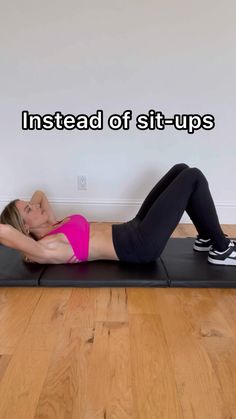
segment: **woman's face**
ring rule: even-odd
[[[30,202],[21,200],[18,200],[15,204],[20,213],[27,228],[33,228],[38,227],[42,224],[46,222],[47,222],[48,218],[46,211],[42,210],[40,206],[40,204],[30,204]]]

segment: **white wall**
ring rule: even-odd
[[[29,199],[36,188],[44,190],[59,216],[72,212],[81,212],[91,220],[118,221],[127,220],[134,216],[150,189],[173,164],[183,162],[201,169],[207,176],[221,223],[236,223],[235,165],[236,148],[235,137],[236,85],[235,77],[236,65],[235,41],[236,33],[236,1],[216,2],[212,0],[188,1],[148,1],[130,0],[115,2],[109,0],[91,1],[13,1],[7,2],[1,1],[0,44],[1,53],[0,106],[1,117],[0,196],[1,211],[9,200],[17,198]],[[215,129],[208,131],[201,129],[192,135],[169,126],[163,131],[138,131],[133,120],[130,131],[113,131],[106,127],[101,131],[21,131],[21,112],[25,109],[38,114],[53,113],[58,110],[65,114],[95,113],[97,109],[103,109],[105,118],[113,113],[121,113],[126,109],[132,109],[134,115],[146,112],[150,109],[161,110],[168,118],[177,113],[212,113],[215,117]],[[77,191],[77,178],[78,174],[87,174],[88,191]],[[180,222],[191,222],[185,213]]]

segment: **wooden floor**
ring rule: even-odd
[[[236,289],[103,288],[0,288],[0,419],[54,418],[81,419],[211,419],[236,419]],[[180,224],[171,237],[196,236],[196,231],[193,225]],[[223,231],[231,237],[236,237],[236,226],[222,225]]]

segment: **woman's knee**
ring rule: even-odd
[[[200,169],[196,167],[191,167],[193,168],[189,168],[189,170],[194,177],[199,180],[204,181],[207,183],[208,183],[207,179],[203,173]]]
[[[176,164],[172,167],[175,169],[179,171],[180,171],[186,168],[190,168],[189,167],[187,164],[183,163],[179,163],[177,164]]]

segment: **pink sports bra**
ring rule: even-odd
[[[81,215],[77,214],[72,214],[60,221],[60,222],[69,217],[69,220],[62,225],[43,236],[44,237],[62,232],[66,236],[70,243],[73,249],[74,254],[66,263],[70,262],[72,258],[76,257],[80,262],[88,260],[89,246],[89,227],[90,227],[89,223],[85,217]]]

